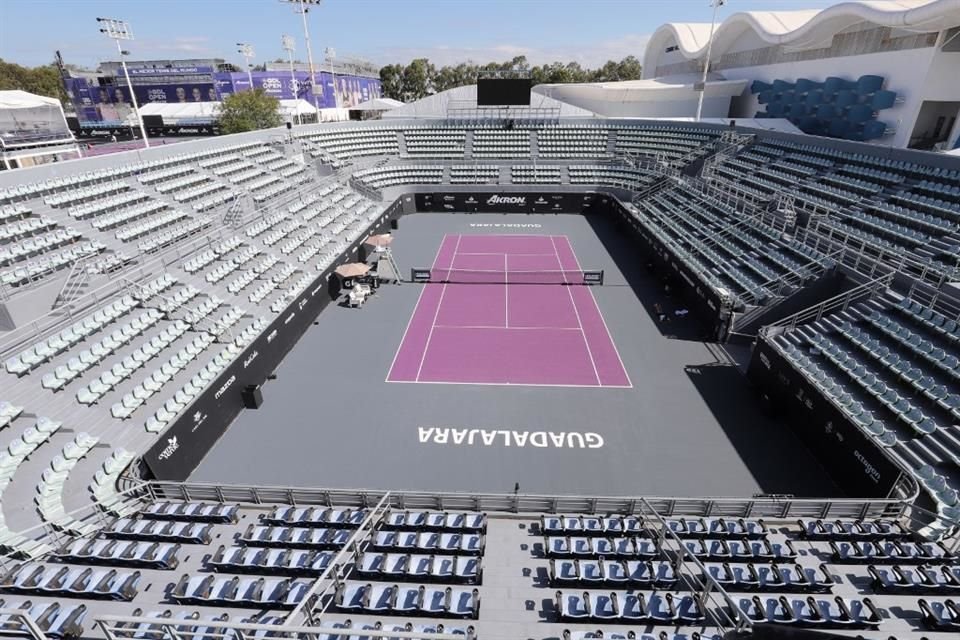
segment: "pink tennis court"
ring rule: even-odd
[[[387,382],[598,387],[632,387],[629,378],[589,286],[583,284],[585,275],[566,236],[536,235],[445,235],[430,271],[430,282],[424,285],[388,375]]]

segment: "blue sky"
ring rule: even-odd
[[[648,36],[664,21],[710,21],[710,0],[327,0],[310,11],[310,27],[315,63],[321,59],[324,47],[332,46],[339,56],[350,55],[365,58],[379,65],[425,56],[439,65],[471,60],[479,63],[525,55],[535,64],[557,60],[574,60],[591,67],[631,54],[641,57]],[[133,58],[220,57],[239,62],[235,42],[252,42],[259,62],[285,56],[280,46],[280,34],[288,33],[297,39],[297,58],[306,59],[300,19],[290,7],[272,0],[0,0],[0,58],[29,66],[49,62],[58,48],[68,63],[94,67],[99,60],[117,57],[112,43],[98,33],[95,17],[104,16],[128,20],[137,39],[129,47]],[[835,3],[824,0],[730,0],[721,10],[721,18],[736,11],[823,8]]]

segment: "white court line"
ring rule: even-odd
[[[435,328],[444,329],[496,329],[503,330],[508,328],[497,325],[435,325]],[[510,326],[508,330],[552,330],[575,331],[580,331],[580,329],[575,327],[562,327],[540,326]]]
[[[431,325],[427,340],[423,350],[417,373],[416,380],[418,381],[424,364],[439,313],[447,286],[447,283],[444,283]],[[458,234],[457,244],[454,249],[454,253],[451,259],[451,265],[454,263],[462,236],[462,234]]]
[[[427,287],[425,284],[421,289],[416,303],[408,321],[401,339],[396,350],[387,374],[385,381],[390,381],[389,378],[395,364],[396,360],[403,345],[413,319],[419,307],[420,302]],[[438,247],[434,260],[431,266],[431,271],[435,266],[449,234],[445,234],[443,239]]]
[[[509,328],[509,290],[508,275],[509,271],[508,262],[508,254],[504,253],[503,255],[504,261],[504,280],[505,302],[505,328]]]
[[[529,257],[534,256],[552,256],[552,253],[512,253],[506,254],[503,252],[459,252],[458,255],[463,256],[494,256],[505,255]]]
[[[632,386],[601,384],[593,384],[587,385],[573,384],[525,383],[495,382],[467,382],[449,381],[405,380],[388,380],[387,382],[400,384],[445,385],[484,386],[527,387],[535,387],[546,388],[550,387],[569,388],[600,389],[608,389],[612,388],[627,389],[632,389]]]
[[[587,290],[601,320],[610,342],[613,347],[619,363],[624,374],[627,378],[629,388],[633,388],[632,381],[622,359],[614,339],[608,327],[602,312],[593,294],[593,290]],[[566,243],[577,265],[577,270],[582,271],[582,268],[567,235],[560,236]]]
[[[591,363],[598,385],[602,385],[592,352],[584,331],[582,325],[577,307],[571,291],[568,284],[566,289],[577,319],[579,329]],[[561,270],[563,270],[563,264],[559,256],[554,238],[551,234],[550,238],[554,248],[554,255]],[[566,283],[566,274],[564,278]]]

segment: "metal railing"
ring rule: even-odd
[[[104,615],[96,618],[96,624],[108,640],[123,640],[145,637],[161,640],[196,640],[198,627],[203,629],[203,637],[225,640],[251,640],[268,637],[279,640],[320,640],[324,638],[336,638],[356,635],[343,626],[283,626],[272,624],[233,622],[217,620],[178,620],[151,617]],[[396,631],[390,626],[381,629],[363,628],[361,636],[373,638],[399,638],[407,640],[474,640],[473,626],[467,635],[419,631]],[[148,626],[152,631],[144,632]]]
[[[837,295],[813,306],[786,317],[761,329],[761,335],[768,331],[792,329],[799,325],[818,321],[826,314],[844,310],[854,303],[866,298],[870,298],[887,290],[892,282],[895,274],[887,273],[847,291]]]
[[[390,492],[387,492],[370,512],[322,573],[313,583],[308,591],[286,618],[285,626],[305,623],[307,625],[313,627],[318,625],[329,604],[329,600],[318,617],[313,610],[324,598],[332,586],[335,590],[340,583],[342,560],[345,556],[359,557],[361,545],[365,544],[377,529],[388,509]]]
[[[635,514],[644,502],[663,516],[681,515],[695,517],[762,517],[774,519],[897,517],[916,495],[916,491],[893,498],[864,499],[846,498],[829,499],[766,497],[737,498],[725,497],[655,497],[625,496],[621,497],[557,496],[530,494],[507,494],[387,491],[375,489],[321,489],[290,487],[269,487],[150,481],[143,486],[151,500],[188,500],[223,502],[252,505],[277,504],[296,506],[331,506],[372,508],[387,496],[387,507],[400,510],[459,510],[492,512],[506,514],[533,514],[572,512],[590,514]]]
[[[699,607],[710,619],[715,627],[723,634],[733,631],[748,631],[752,624],[740,612],[737,604],[720,584],[719,585],[701,561],[687,547],[671,528],[667,522],[646,500],[642,500],[640,513],[646,517],[653,517],[658,523],[656,542],[658,550],[674,562],[674,572],[682,580],[697,602]],[[733,612],[732,618],[728,612]]]

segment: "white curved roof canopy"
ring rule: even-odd
[[[722,55],[748,30],[768,45],[787,45],[801,49],[827,45],[835,34],[849,27],[862,22],[894,28],[934,31],[960,25],[960,0],[866,0],[859,2],[844,2],[822,10],[782,11],[755,11],[734,13],[716,27],[711,57]],[[666,47],[675,45],[686,59],[697,59],[705,56],[709,38],[710,23],[666,23],[656,30],[647,45],[644,60],[644,78],[653,77]]]

